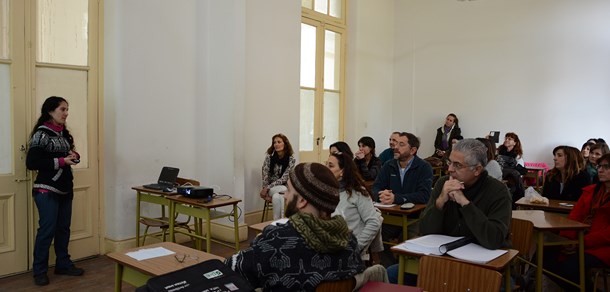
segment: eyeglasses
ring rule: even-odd
[[[610,164],[600,164],[595,167],[599,170],[602,169],[606,170],[604,171],[610,170]]]
[[[446,164],[449,166],[452,166],[454,169],[459,170],[465,167],[468,167],[468,165],[464,165],[458,162],[453,162],[450,160],[446,160]]]

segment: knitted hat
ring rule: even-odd
[[[339,202],[339,183],[330,170],[324,165],[317,163],[299,163],[289,174],[290,180],[296,191],[300,195],[316,208],[329,214],[334,211]]]

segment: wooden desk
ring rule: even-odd
[[[369,281],[358,291],[363,292],[376,292],[380,291],[389,292],[393,292],[397,291],[404,292],[421,292],[425,291],[421,288],[409,286],[401,285],[394,284],[381,282]]]
[[[197,248],[201,249],[201,244],[200,239],[206,240],[206,251],[210,253],[211,247],[211,220],[226,217],[233,217],[234,227],[235,250],[239,251],[239,226],[237,204],[242,201],[234,198],[224,199],[214,199],[208,203],[204,203],[201,199],[189,198],[179,195],[165,198],[169,199],[169,224],[170,240],[175,242],[175,232],[181,233],[198,238],[196,243]],[[197,230],[195,235],[178,230],[175,230],[175,217],[179,214],[183,214],[193,216],[197,222],[195,225]],[[232,205],[233,209],[232,213],[218,212],[215,208]],[[202,233],[202,220],[205,220],[206,226],[206,232],[205,237],[201,235]],[[221,241],[212,240],[220,244],[231,247],[232,246]]]
[[[512,213],[512,218],[527,220],[532,222],[537,234],[537,256],[536,263],[537,267],[536,276],[536,291],[542,291],[543,256],[543,247],[545,246],[570,244],[577,243],[579,256],[579,279],[580,285],[570,282],[576,286],[580,286],[580,291],[585,291],[584,242],[584,231],[590,226],[567,218],[559,214],[550,212],[546,212],[539,210],[514,210]],[[544,242],[544,232],[557,232],[564,230],[573,230],[578,231],[578,241],[571,240],[548,242]]]
[[[258,233],[262,233],[263,229],[275,221],[276,220],[269,220],[271,221],[266,221],[264,222],[251,225],[249,225],[249,228],[253,229],[254,231]]]
[[[141,203],[144,202],[161,205],[161,218],[166,217],[165,210],[165,206],[169,207],[169,201],[167,197],[178,195],[174,192],[171,193],[163,192],[160,190],[148,189],[142,186],[138,186],[131,189],[136,190],[137,195],[136,210],[136,246],[140,246],[140,218],[144,218],[163,222],[169,224],[169,219],[167,222],[154,218],[149,217],[141,216]]]
[[[518,251],[513,249],[508,249],[508,251],[502,255],[489,262],[484,264],[471,262],[451,257],[452,256],[441,256],[452,260],[466,263],[502,272],[504,269],[505,275],[506,291],[511,291],[511,287],[510,264],[514,258],[518,255]],[[408,258],[418,258],[424,256],[424,254],[406,251],[392,246],[391,251],[399,255],[398,284],[403,284],[404,273],[407,271]],[[437,256],[435,255],[427,255],[430,256]]]
[[[515,203],[520,210],[528,209],[537,210],[547,211],[551,212],[569,214],[573,208],[576,203],[575,201],[557,200],[553,199],[549,199],[549,205],[543,204],[539,204],[529,203],[525,197],[524,197],[515,202]],[[567,203],[573,206],[564,206],[559,204],[561,203]]]
[[[420,219],[414,219],[409,221],[408,215],[417,214],[425,209],[425,204],[416,204],[413,208],[404,210],[400,209],[400,205],[396,205],[392,207],[376,207],[381,211],[384,218],[383,224],[388,224],[397,226],[401,226],[403,229],[403,241],[408,239],[408,231],[407,227],[412,224],[416,223]]]
[[[149,278],[169,273],[207,260],[216,259],[223,261],[225,260],[221,257],[211,254],[174,243],[165,242],[134,248],[118,252],[114,252],[106,255],[115,262],[115,286],[114,291],[121,291],[122,280],[136,287],[144,285]],[[153,248],[156,247],[162,247],[175,252],[177,254],[188,255],[182,263],[178,262],[174,256],[175,254],[139,261],[131,257],[126,255],[126,253],[135,251],[146,248]]]

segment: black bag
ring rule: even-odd
[[[180,292],[200,292],[204,291],[217,292],[250,291],[254,291],[247,280],[224,264],[219,259],[210,260],[179,270],[166,274],[151,278],[147,282],[146,286],[140,287],[137,291],[160,292],[169,292],[173,291]]]

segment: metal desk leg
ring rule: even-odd
[[[403,235],[403,236],[402,240],[404,241],[408,239],[408,216],[404,214],[402,216]]]
[[[122,283],[123,267],[121,264],[117,263],[115,263],[115,280],[114,291],[116,292],[120,292],[122,289]]]
[[[585,291],[585,276],[584,255],[584,230],[580,230],[578,233],[579,245],[579,250],[578,248],[579,256],[579,277],[580,291],[583,292]]]
[[[537,233],[537,260],[536,281],[536,290],[537,292],[541,292],[542,290],[542,283],[543,261],[543,232],[539,231]]]
[[[505,271],[505,282],[506,288],[505,286],[505,291],[512,291],[511,282],[511,263],[508,264]]]
[[[136,247],[139,247],[140,245],[140,240],[139,242],[140,236],[140,222],[139,222],[141,214],[140,216],[141,209],[140,207],[141,199],[141,195],[140,191],[137,191],[136,213]]]
[[[206,208],[204,211],[205,211],[206,229],[206,252],[211,253],[211,221],[210,216],[211,218],[210,211],[212,211]]]
[[[236,252],[239,251],[239,227],[237,209],[237,204],[236,202],[233,206],[234,223],[235,247]]]
[[[405,267],[407,263],[406,256],[405,256],[401,254],[399,256],[399,260],[398,279],[397,278],[399,286],[404,284],[404,276],[406,268],[407,267]]]
[[[170,200],[169,203],[169,216],[168,214],[169,220],[169,228],[170,242],[175,242],[175,230],[174,232],[175,226],[175,219],[176,207],[176,203]]]

